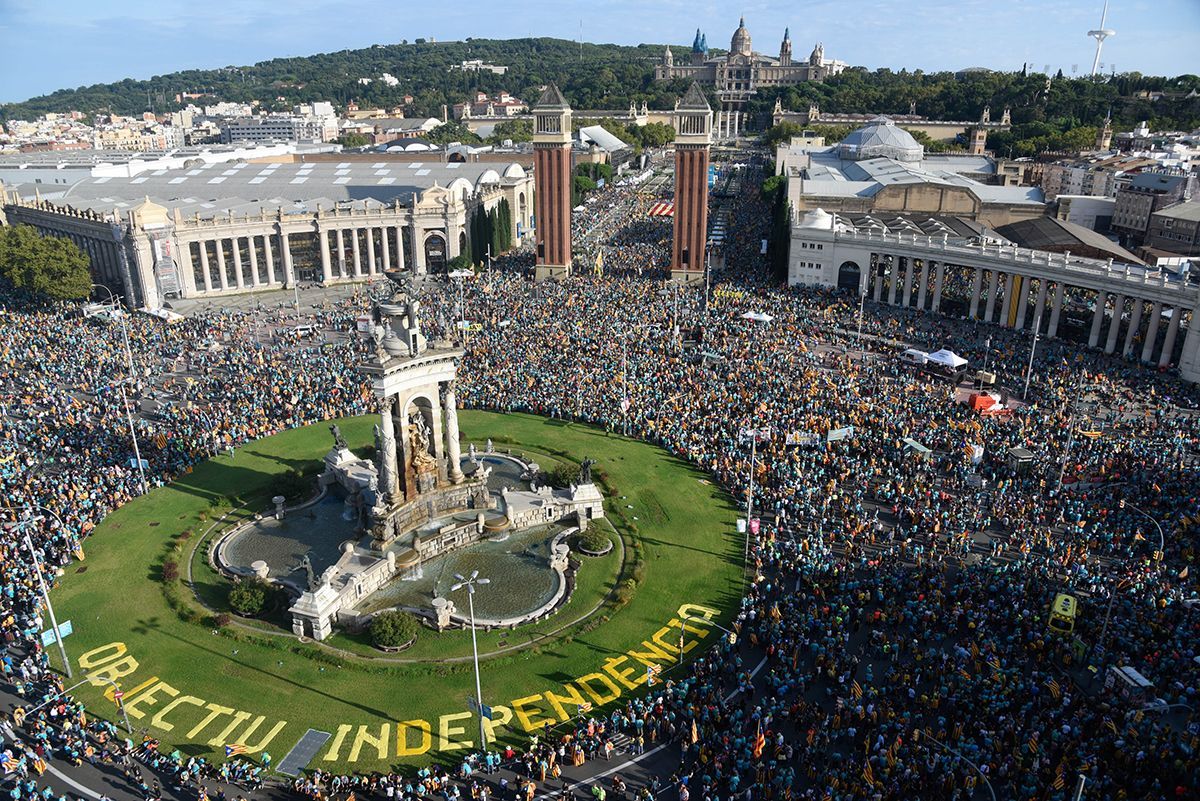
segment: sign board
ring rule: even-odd
[[[139,468],[139,460],[135,458],[130,458],[129,463],[130,467],[135,468]],[[140,461],[140,467],[143,469],[147,469],[149,466],[148,460],[142,459]]]
[[[848,426],[841,428],[833,429],[828,432],[827,437],[827,442],[834,442],[853,437],[854,433],[854,426]]]
[[[58,635],[64,638],[73,632],[73,624],[71,620],[67,620],[58,625]],[[42,632],[41,637],[42,643],[44,647],[48,647],[56,641],[54,629],[50,629]]]
[[[759,535],[760,527],[760,518],[754,518],[749,521],[749,529],[751,534],[755,536]]]
[[[493,720],[493,708],[485,704],[482,707],[482,712],[480,712],[480,707],[476,698],[472,697],[468,697],[468,710],[474,714],[481,714],[481,716],[489,720]]]

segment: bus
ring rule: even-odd
[[[1077,602],[1074,596],[1059,593],[1055,598],[1051,606],[1048,627],[1051,631],[1060,634],[1068,634],[1073,631],[1077,610]]]

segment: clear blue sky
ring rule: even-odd
[[[744,14],[757,51],[777,53],[784,26],[790,26],[796,56],[806,56],[817,39],[824,42],[826,55],[858,65],[931,70],[978,66],[1018,70],[1026,60],[1037,68],[1090,69],[1094,46],[1085,31],[1098,27],[1103,0],[754,0],[739,3],[726,0],[463,0],[441,3],[395,0],[391,3],[333,0],[0,0],[0,102],[16,101],[56,89],[167,73],[180,69],[249,64],[274,57],[301,55],[428,37],[445,40],[468,37],[512,38],[533,35],[577,38],[582,20],[585,40],[597,42],[690,44],[697,26],[705,30],[710,44],[726,48],[739,14]],[[1102,60],[1119,69],[1171,75],[1200,72],[1200,0],[1111,0],[1107,25],[1118,33],[1106,43]]]

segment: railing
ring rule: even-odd
[[[1181,279],[1162,272],[1156,273],[1145,267],[1105,260],[1074,256],[1068,251],[1062,254],[1030,249],[1012,245],[968,245],[950,244],[944,234],[940,240],[928,235],[863,232],[853,230],[848,233],[833,232],[834,241],[875,243],[904,247],[918,248],[939,253],[960,255],[976,261],[983,257],[1014,265],[1022,264],[1054,268],[1107,280],[1115,279],[1140,285],[1189,293],[1200,297],[1200,288],[1191,286]]]

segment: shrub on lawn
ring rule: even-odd
[[[417,634],[418,624],[415,618],[410,614],[392,610],[379,613],[371,620],[368,631],[372,644],[381,648],[396,648],[408,644]]]
[[[180,575],[179,564],[173,559],[165,559],[162,564],[162,577],[164,581],[173,581],[178,579]]]
[[[270,587],[264,581],[257,579],[239,581],[229,592],[229,606],[237,613],[244,616],[253,616],[261,613],[265,608]]]
[[[589,552],[598,553],[602,552],[608,549],[610,545],[610,540],[608,536],[600,530],[594,528],[590,528],[577,535],[577,542],[581,549]]]

